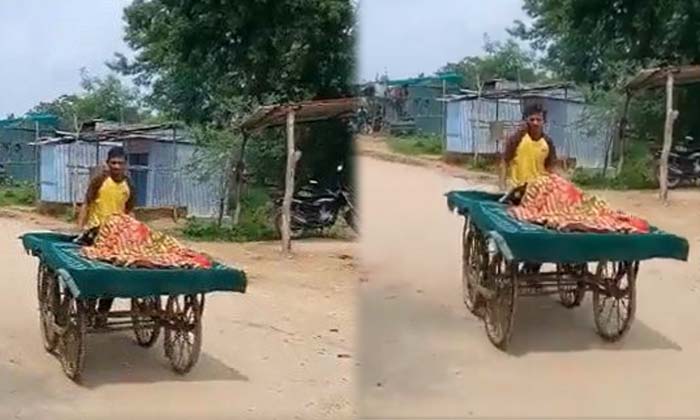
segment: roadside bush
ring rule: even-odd
[[[21,185],[6,186],[0,187],[0,206],[23,205],[27,206],[34,204],[37,198],[36,190],[33,186],[25,184],[19,184]]]
[[[188,239],[204,241],[218,241],[239,242],[273,240],[277,238],[277,234],[273,225],[272,208],[272,199],[266,190],[262,188],[250,188],[242,198],[242,209],[239,222],[236,226],[229,223],[218,226],[215,220],[189,219],[182,232]]]
[[[659,187],[654,170],[656,164],[653,157],[644,145],[638,142],[630,144],[630,148],[621,171],[617,176],[613,176],[615,168],[609,168],[609,176],[603,176],[601,171],[584,170],[580,169],[575,170],[572,180],[578,185],[583,187],[597,189],[634,190],[654,189]]]
[[[410,155],[440,155],[442,152],[442,140],[439,136],[429,135],[411,135],[409,136],[402,136],[392,137],[388,139],[388,143],[391,149],[399,153]]]

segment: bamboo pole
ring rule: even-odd
[[[664,141],[659,165],[660,197],[664,203],[668,203],[668,161],[672,144],[673,125],[678,115],[678,111],[673,109],[673,97],[674,77],[673,73],[670,69],[667,74],[666,89],[666,118],[664,132]]]
[[[291,205],[294,188],[295,169],[298,155],[295,149],[294,129],[295,121],[295,114],[293,110],[289,110],[287,114],[286,125],[287,155],[287,159],[285,179],[285,186],[282,210],[282,248],[284,254],[291,254]]]

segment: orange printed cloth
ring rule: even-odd
[[[524,195],[519,205],[508,208],[508,213],[517,219],[537,224],[560,231],[647,233],[650,228],[646,221],[623,212],[611,209],[605,201],[595,196],[586,194],[579,189],[572,183],[564,178],[555,174],[550,174],[539,178],[527,185]]]
[[[112,215],[100,227],[93,245],[81,248],[82,255],[90,259],[107,262],[119,266],[149,268],[210,268],[213,264],[206,256],[181,246],[174,238],[163,233],[151,230],[147,225],[127,215]]]

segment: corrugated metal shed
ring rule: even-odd
[[[197,217],[215,217],[218,212],[222,181],[216,177],[201,180],[192,170],[191,165],[197,146],[183,142],[175,143],[164,141],[141,140],[123,142],[130,160],[138,158],[146,160],[147,164],[135,164],[131,162],[129,166],[131,177],[137,189],[143,188],[146,193],[138,193],[137,197],[143,197],[143,202],[138,203],[139,206],[149,208],[179,206],[187,207],[189,215]],[[62,203],[81,202],[86,192],[89,179],[89,168],[95,166],[97,150],[99,146],[99,163],[105,162],[110,147],[123,144],[118,142],[106,142],[94,143],[72,141],[67,143],[55,142],[45,142],[40,146],[41,154],[41,178],[40,201]]]
[[[521,120],[521,106],[519,101],[509,100],[482,99],[478,100],[464,100],[447,102],[447,126],[446,131],[447,151],[452,153],[479,154],[495,153],[499,151],[499,145],[491,139],[491,123],[497,121],[509,122]]]
[[[606,147],[611,131],[611,125],[599,121],[595,126],[586,120],[588,105],[581,102],[537,95],[529,95],[521,100],[507,99],[476,99],[472,97],[458,97],[447,103],[447,138],[446,151],[451,153],[480,154],[496,153],[501,151],[501,142],[494,141],[491,128],[495,121],[502,121],[506,129],[506,133],[522,120],[522,109],[525,104],[534,101],[541,103],[545,108],[547,115],[545,130],[552,138],[557,149],[558,157],[576,158],[577,166],[587,168],[600,168],[604,166],[606,155]]]
[[[37,152],[31,143],[35,141],[37,137],[52,132],[57,124],[57,117],[47,114],[28,114],[24,117],[0,120],[0,162],[4,167],[8,176],[17,181],[36,182],[38,173],[37,168]]]

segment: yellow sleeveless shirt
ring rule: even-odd
[[[93,228],[100,225],[110,216],[114,214],[126,214],[126,204],[131,193],[126,178],[120,182],[116,182],[109,176],[107,176],[98,191],[96,200],[91,205],[88,212],[88,224],[87,228]]]
[[[545,162],[549,153],[549,146],[544,138],[535,141],[527,134],[525,134],[517,147],[515,155],[510,168],[510,176],[509,180],[513,188],[529,182],[547,173],[545,166]]]

